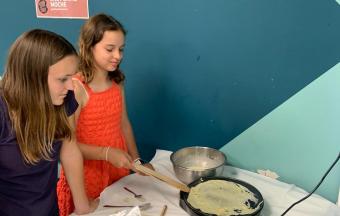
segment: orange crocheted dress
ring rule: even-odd
[[[121,127],[122,111],[122,94],[119,86],[113,81],[112,87],[102,92],[93,92],[88,85],[83,84],[89,96],[89,100],[86,105],[82,108],[78,119],[76,133],[77,141],[84,144],[100,146],[109,146],[122,149],[127,152],[127,148]],[[93,198],[97,198],[104,189],[104,188],[123,177],[129,174],[129,170],[122,168],[116,168],[106,161],[98,160],[84,160],[84,168],[85,186],[88,197]],[[74,207],[71,193],[64,174],[63,170],[61,170],[60,178],[57,185],[58,203],[60,216],[65,216],[70,214],[74,211]]]

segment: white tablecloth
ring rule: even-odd
[[[96,211],[88,215],[97,216],[109,216],[123,209],[107,208],[101,207],[105,204],[124,205],[135,205],[142,204],[146,202],[150,202],[152,207],[146,210],[142,211],[142,216],[159,216],[164,205],[168,206],[166,216],[185,216],[189,215],[179,206],[179,190],[168,185],[152,177],[132,174],[107,187],[100,195],[100,205]],[[284,183],[274,179],[244,170],[229,166],[225,166],[223,176],[239,179],[249,183],[258,189],[261,193],[264,199],[265,204],[261,214],[263,216],[279,216],[293,203],[305,196],[307,193],[303,190],[293,185]],[[285,215],[290,216],[340,216],[340,208],[333,203],[317,195],[314,194],[293,208]],[[171,152],[162,150],[157,150],[155,157],[151,161],[156,170],[163,174],[176,179],[170,159]],[[144,200],[138,200],[130,193],[122,188],[127,187],[135,192],[143,195]]]

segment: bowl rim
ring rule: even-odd
[[[172,164],[174,167],[179,168],[190,171],[198,172],[202,172],[210,170],[213,170],[225,165],[226,165],[227,158],[225,154],[221,151],[217,149],[209,147],[199,146],[192,146],[188,147],[184,147],[176,151],[171,153],[170,158],[170,160]],[[192,169],[179,165],[175,165],[174,160],[174,155],[182,150],[187,149],[195,149],[193,148],[200,149],[206,149],[213,150],[221,154],[222,155],[224,160],[223,161],[221,164],[215,167],[210,168],[206,168],[203,170],[196,170]]]

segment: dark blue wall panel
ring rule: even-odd
[[[127,76],[126,91],[129,113],[143,157],[150,158],[156,148],[172,150],[185,146],[201,145],[219,148],[243,131],[334,65],[340,61],[340,7],[335,0],[212,0],[179,0],[165,1],[145,0],[93,1],[89,0],[90,15],[101,12],[110,13],[121,21],[128,30],[125,58],[122,67]],[[37,27],[50,29],[66,36],[71,42],[76,43],[82,20],[52,19],[35,19],[34,1],[22,1],[20,7],[16,1],[6,1],[0,9],[1,38],[0,43],[0,65],[3,69],[8,47],[19,34],[28,29]]]

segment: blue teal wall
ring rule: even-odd
[[[143,157],[150,158],[156,148],[175,150],[184,146],[201,145],[219,148],[231,140],[330,68],[340,61],[340,6],[333,0],[215,0],[211,1],[203,0],[129,0],[99,1],[89,0],[90,16],[99,12],[110,13],[121,21],[126,27],[128,31],[126,53],[122,68],[127,75],[126,90],[128,109],[138,143]],[[76,43],[82,20],[52,19],[36,19],[33,1],[5,1],[0,8],[0,68],[4,67],[7,50],[15,38],[22,32],[32,28],[44,28],[55,31],[67,37],[71,42]]]
[[[101,10],[112,13],[124,22],[129,30],[127,52],[124,67],[128,77],[127,88],[130,116],[134,124],[137,138],[140,144],[154,148],[162,148],[173,150],[183,146],[198,145],[220,147],[229,141],[334,65],[340,60],[340,6],[334,1],[270,1],[229,0],[150,1],[127,1],[109,9],[109,5],[101,5]]]

